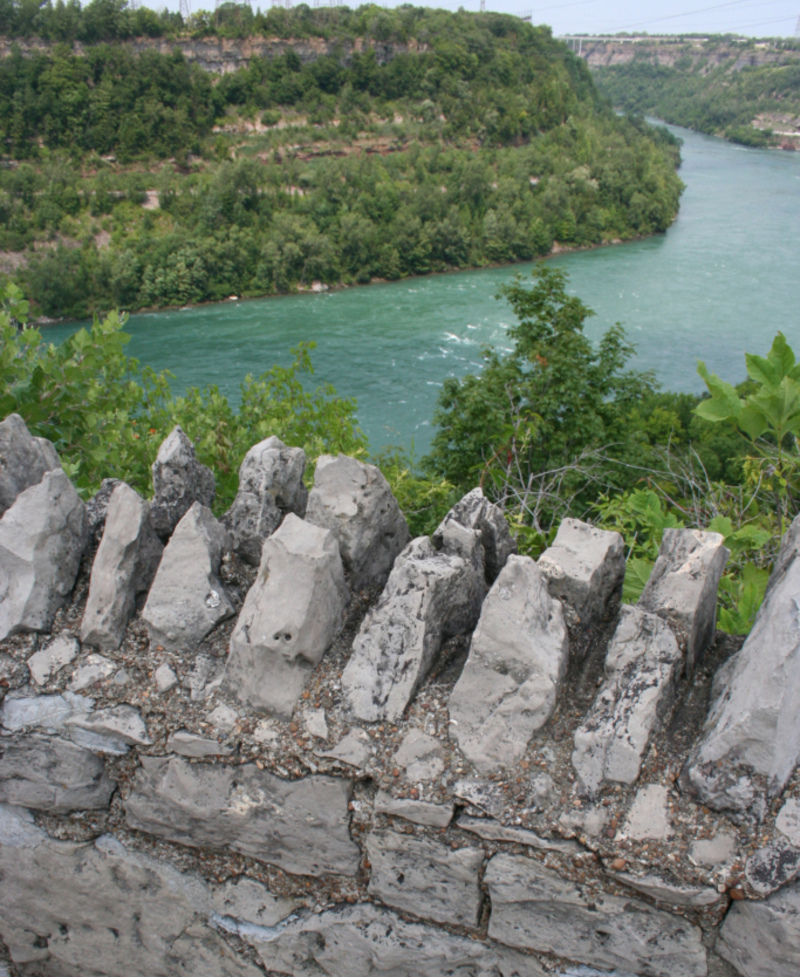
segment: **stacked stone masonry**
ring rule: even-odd
[[[54,452],[13,414],[0,424],[0,975],[47,977],[198,975],[205,977],[612,977],[795,977],[800,971],[800,646],[800,520],[787,531],[764,603],[747,641],[715,633],[715,594],[727,555],[719,535],[692,530],[667,531],[653,576],[637,606],[619,606],[625,557],[621,537],[569,519],[539,561],[517,554],[502,513],[477,488],[454,507],[431,538],[412,539],[390,487],[377,469],[353,458],[322,456],[307,493],[304,453],[270,437],[247,453],[234,506],[218,519],[212,512],[214,481],[180,428],[171,433],[155,458],[151,501],[112,478],[84,505]]]

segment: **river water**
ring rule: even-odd
[[[744,378],[744,350],[765,354],[776,332],[781,329],[800,357],[800,153],[748,149],[670,126],[684,141],[681,174],[686,186],[678,219],[665,235],[612,247],[558,256],[548,260],[569,272],[572,291],[598,314],[587,323],[587,333],[596,340],[611,323],[622,322],[637,347],[636,367],[654,369],[664,389],[698,391],[704,388],[695,371],[698,358],[731,383]],[[315,340],[315,380],[334,384],[340,394],[357,398],[359,420],[373,449],[396,443],[423,455],[430,443],[432,417],[443,378],[479,370],[481,345],[507,347],[506,331],[512,318],[505,303],[493,299],[498,287],[518,273],[529,276],[530,264],[414,279],[331,292],[222,303],[193,309],[132,316],[127,330],[133,335],[127,351],[143,363],[175,373],[174,389],[213,383],[236,401],[241,378],[290,361],[289,348],[301,341]],[[77,327],[66,324],[46,331],[57,342]]]

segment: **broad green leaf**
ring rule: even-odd
[[[748,375],[755,381],[762,384],[766,384],[771,387],[777,387],[782,379],[782,374],[778,366],[766,358],[753,354],[745,353],[745,359]]]
[[[770,425],[763,410],[755,404],[748,402],[742,410],[738,419],[738,423],[741,430],[753,440],[755,440],[762,435],[769,429]]]
[[[787,342],[783,334],[779,331],[776,336],[768,356],[769,361],[773,364],[779,375],[780,379],[788,375],[795,365],[795,354]]]
[[[653,561],[635,558],[631,558],[627,561],[623,589],[623,602],[631,604],[637,602],[648,581],[654,565]]]

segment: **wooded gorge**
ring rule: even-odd
[[[303,62],[291,45],[273,59],[253,57],[246,68],[214,78],[184,56],[103,43],[80,52],[64,44],[24,53],[17,47],[0,64],[0,131],[5,154],[0,177],[0,269],[23,286],[43,315],[77,317],[108,309],[165,306],[290,291],[313,283],[345,284],[533,258],[560,247],[589,246],[665,230],[678,212],[677,141],[665,131],[618,118],[595,89],[586,65],[542,29],[508,16],[458,14],[408,7],[271,10],[259,20],[230,4],[220,8],[219,33],[264,31],[285,38],[318,38],[327,52]],[[96,1],[83,9],[81,23],[105,10],[103,41],[129,37],[135,13]],[[204,37],[211,28],[201,17],[182,27],[186,33]],[[177,29],[163,18],[159,30]]]

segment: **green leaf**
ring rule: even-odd
[[[773,363],[769,359],[752,354],[746,353],[745,360],[748,374],[752,380],[758,383],[765,384],[771,387],[777,387],[782,379],[782,375],[779,368]]]
[[[782,333],[778,331],[768,356],[769,361],[774,365],[780,379],[782,379],[790,373],[795,365],[795,355]]]
[[[631,604],[637,602],[648,581],[654,565],[654,561],[635,558],[630,558],[627,562],[623,588],[623,602]]]
[[[733,419],[737,419],[742,409],[742,403],[733,386],[723,381],[716,375],[710,375],[703,361],[698,361],[697,372],[704,380],[711,396],[709,400],[702,400],[694,410],[697,415],[707,420],[715,422]]]

